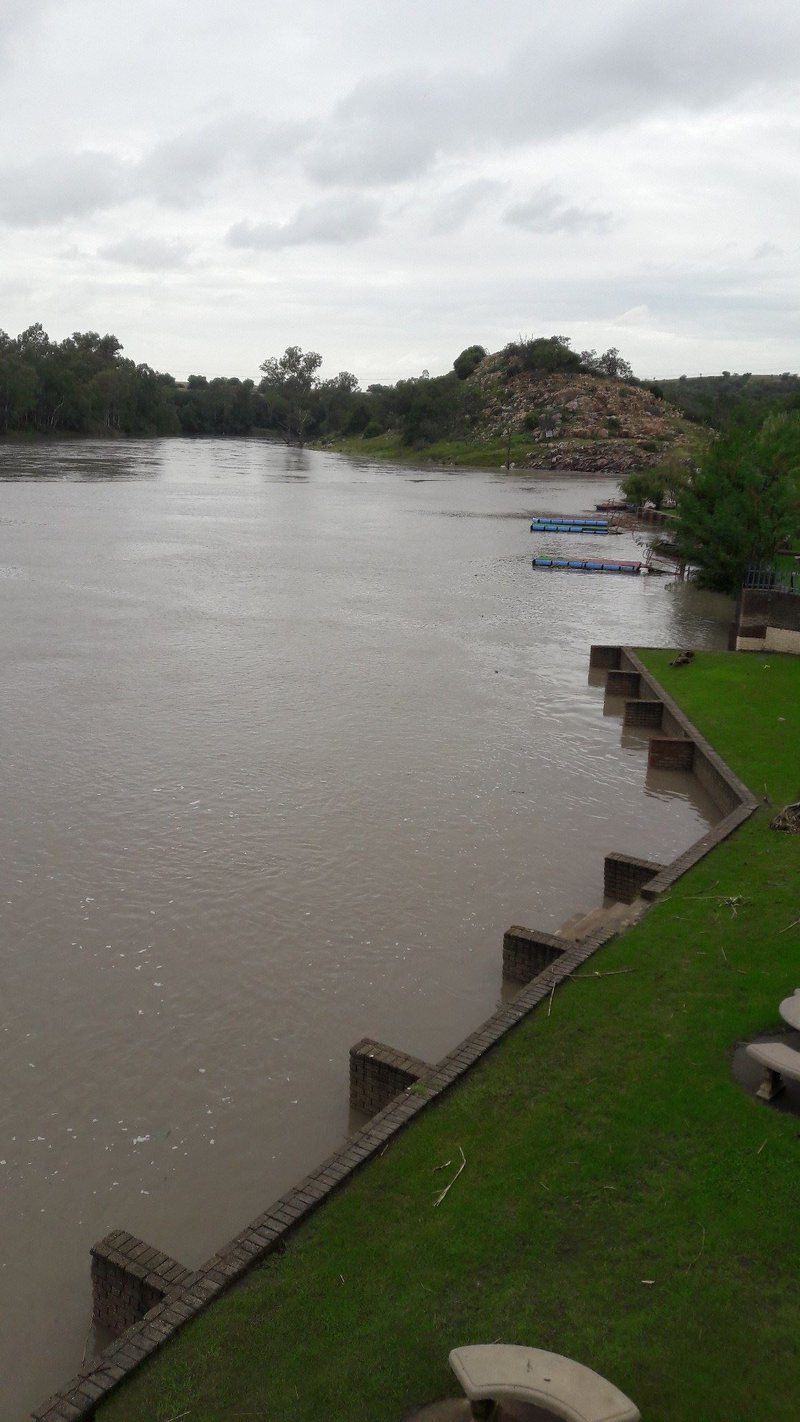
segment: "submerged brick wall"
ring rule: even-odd
[[[124,1230],[116,1230],[91,1247],[91,1262],[93,1323],[116,1337],[137,1322],[173,1288],[188,1285],[193,1277],[191,1272],[175,1260]]]
[[[621,649],[619,645],[593,644],[590,650],[590,668],[601,670],[616,669],[620,668]]]
[[[607,695],[638,698],[640,694],[640,676],[638,672],[625,669],[613,670],[608,670],[606,685]]]
[[[428,1063],[369,1038],[363,1038],[350,1049],[349,1091],[351,1107],[367,1115],[373,1115],[384,1108],[401,1093],[422,1079],[432,1068]]]
[[[539,931],[532,931],[520,926],[512,926],[503,936],[503,974],[509,981],[521,984],[527,984],[547,967],[559,960],[569,946],[567,940]]]
[[[656,877],[666,867],[660,863],[637,858],[620,853],[611,853],[604,858],[604,890],[606,897],[622,903],[632,903],[639,897],[642,887]]]
[[[648,728],[661,729],[664,710],[663,702],[659,700],[636,699],[626,701],[624,710],[623,721],[624,726],[638,726]]]
[[[648,749],[648,766],[655,769],[689,771],[693,770],[695,746],[692,740],[685,737],[659,737],[651,737]]]

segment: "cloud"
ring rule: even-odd
[[[137,192],[154,196],[162,204],[181,208],[190,207],[200,200],[214,180],[232,171],[263,174],[292,157],[310,130],[308,122],[265,123],[255,114],[239,114],[178,133],[155,144],[134,167],[133,182]]]
[[[230,246],[262,250],[276,250],[288,247],[315,244],[345,245],[365,238],[377,230],[381,210],[377,202],[358,196],[332,197],[301,206],[291,219],[283,223],[241,221],[229,229],[226,239]]]
[[[613,218],[609,212],[593,210],[570,205],[564,197],[547,189],[541,189],[529,199],[506,210],[504,217],[506,223],[533,233],[547,234],[560,233],[602,233],[608,231]]]
[[[10,165],[0,169],[0,219],[13,226],[32,227],[56,223],[68,218],[84,216],[112,205],[125,194],[126,167],[110,153],[87,151],[73,153],[49,152],[23,165]]]
[[[48,8],[53,0],[4,0],[0,12],[0,62],[11,49],[19,31],[29,27],[38,20],[42,12]]]
[[[360,81],[338,102],[305,153],[306,171],[315,183],[375,186],[407,181],[429,170],[440,156],[523,147],[585,132],[628,126],[669,113],[702,113],[767,85],[797,80],[795,56],[800,39],[800,9],[780,0],[765,0],[756,8],[746,0],[727,0],[724,14],[711,3],[698,9],[692,0],[672,0],[655,13],[640,0],[626,0],[594,14],[588,9],[579,27],[568,13],[554,19],[545,63],[539,36],[531,38],[523,25],[512,58],[490,68],[408,69]]]
[[[98,249],[97,255],[105,260],[122,265],[154,271],[175,269],[185,266],[189,255],[189,248],[177,239],[164,239],[139,235],[131,235]]]
[[[497,197],[506,185],[502,181],[486,178],[482,178],[462,183],[443,196],[429,208],[428,229],[433,235],[451,234],[461,229],[466,221],[487,205],[490,200]]]

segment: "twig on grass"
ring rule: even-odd
[[[466,1166],[466,1158],[460,1144],[458,1148],[461,1156],[461,1163],[452,1179],[437,1196],[433,1203],[435,1208],[442,1202],[447,1194]]]
[[[615,970],[598,971],[572,974],[570,976],[575,980],[594,978],[600,978],[610,976],[626,974],[636,970],[634,966],[631,966]]]
[[[548,1004],[547,1017],[549,1018],[551,1014],[551,1010],[556,983],[555,977],[552,983]]]
[[[778,931],[781,933],[785,932],[794,927],[800,924],[800,917],[793,921],[784,928]]]
[[[186,1418],[190,1415],[191,1409],[187,1409],[187,1410],[170,1418],[166,1419],[166,1422],[180,1422],[180,1419]]]
[[[697,1263],[703,1253],[705,1247],[706,1235],[705,1226],[702,1226],[702,1237],[700,1249],[697,1254],[690,1262],[687,1266],[685,1272],[688,1273],[691,1268]]]
[[[767,1144],[767,1139],[765,1139],[756,1151],[756,1155],[758,1156]]]

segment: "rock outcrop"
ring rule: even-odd
[[[482,437],[496,439],[510,433],[530,437],[530,452],[522,460],[525,466],[612,474],[652,466],[687,439],[688,427],[681,413],[645,388],[620,379],[585,373],[528,372],[509,376],[504,370],[500,354],[488,356],[470,378],[480,387],[484,402],[480,425]],[[520,463],[519,453],[515,450],[515,462]]]

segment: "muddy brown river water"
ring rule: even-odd
[[[347,1050],[360,1035],[372,1034],[425,1058],[436,1059],[491,1012],[500,995],[501,934],[512,921],[549,929],[601,901],[603,855],[610,849],[667,859],[692,842],[713,811],[684,776],[646,777],[642,737],[625,737],[587,677],[591,641],[724,646],[729,604],[664,581],[533,572],[530,511],[587,510],[615,485],[581,477],[413,470],[285,449],[256,440],[64,442],[0,448],[0,554],[3,794],[0,821],[0,1199],[0,1417],[14,1420],[74,1372],[88,1343],[90,1243],[120,1225],[194,1266],[333,1148],[348,1130]],[[597,551],[597,539],[538,536],[538,552]],[[628,535],[612,541],[615,557],[638,556]]]

